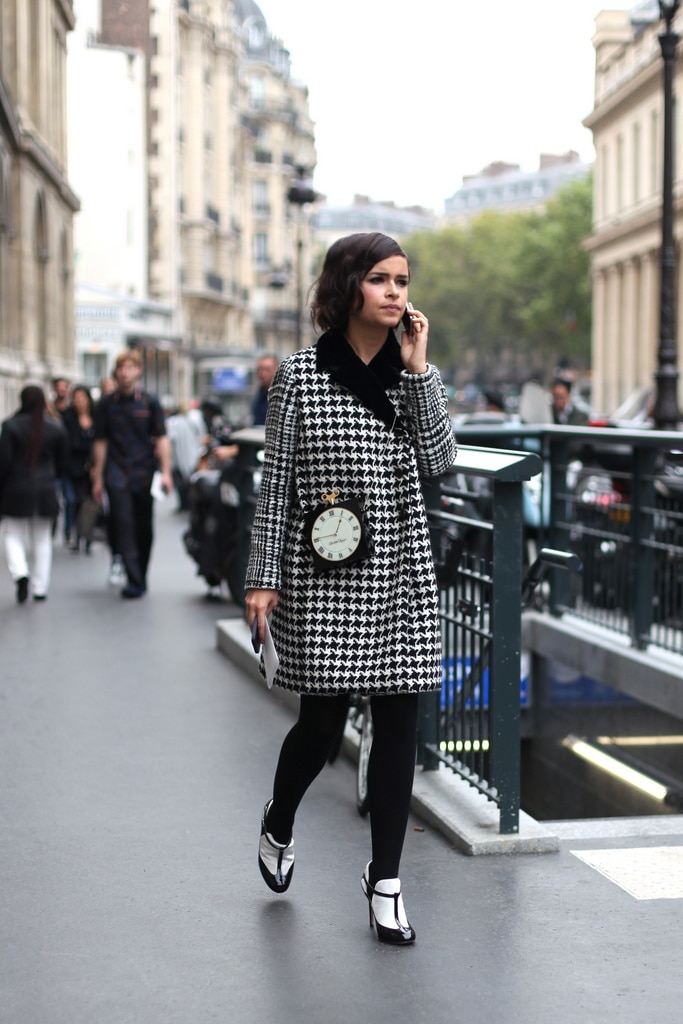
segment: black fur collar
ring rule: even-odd
[[[316,368],[321,372],[329,371],[332,381],[348,389],[369,409],[389,427],[400,425],[394,405],[386,394],[386,389],[398,386],[403,366],[400,355],[400,345],[390,329],[383,347],[369,364],[365,364],[355,353],[340,331],[329,330],[317,340]]]

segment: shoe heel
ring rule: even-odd
[[[278,893],[285,893],[290,885],[294,868],[294,849],[293,836],[285,845],[277,843],[267,831],[266,818],[272,801],[269,801],[264,808],[261,823],[261,832],[259,842],[258,864],[263,878],[270,889]]]
[[[369,872],[370,864],[368,864],[361,880],[361,887],[368,901],[370,928],[374,926],[378,940],[387,943],[397,945],[409,944],[415,941],[415,932],[405,916],[401,895],[400,882],[398,878],[379,882],[374,887],[369,880]],[[390,922],[385,924],[378,920],[373,907],[373,899],[379,899],[378,908],[380,915]],[[391,909],[380,906],[383,901],[392,901]],[[385,887],[390,886],[390,891],[382,891],[379,886]]]

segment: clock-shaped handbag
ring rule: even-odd
[[[360,500],[354,496],[341,498],[338,489],[321,495],[321,503],[308,511],[305,517],[306,536],[310,544],[314,563],[317,569],[327,570],[345,567],[368,558],[371,553]]]

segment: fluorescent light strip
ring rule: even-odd
[[[683,736],[679,735],[672,735],[668,736],[637,736],[615,737],[604,736],[596,737],[598,743],[606,745],[614,745],[626,747],[631,746],[666,746],[683,745]]]
[[[616,778],[664,803],[668,792],[667,788],[641,772],[634,769],[587,742],[575,736],[569,735],[563,741],[563,745],[570,749],[576,755]]]
[[[489,751],[489,741],[485,739],[481,741],[477,740],[469,741],[471,740],[464,741],[460,740],[456,741],[440,741],[440,749],[442,752],[455,753],[467,752],[466,753],[485,751]]]

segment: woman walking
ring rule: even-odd
[[[81,537],[78,530],[79,514],[84,501],[90,497],[90,471],[92,467],[92,443],[95,437],[93,422],[94,404],[89,389],[83,384],[77,384],[72,393],[70,407],[61,414],[61,420],[67,432],[69,451],[65,481],[65,491],[69,496],[65,510],[67,546],[71,551],[78,551],[81,545]],[[85,552],[90,552],[90,537],[85,537]]]
[[[71,396],[71,405],[62,414],[63,423],[66,430],[68,443],[68,458],[65,480],[73,500],[66,508],[67,520],[65,527],[68,547],[75,552],[79,551],[81,538],[85,541],[86,554],[90,549],[90,535],[82,538],[78,530],[79,522],[79,514],[84,502],[91,494],[92,451],[94,438],[94,403],[89,389],[83,385],[78,385],[73,388]]]
[[[258,860],[263,879],[276,893],[288,890],[294,869],[293,825],[300,800],[323,766],[344,721],[351,692],[370,695],[375,732],[368,774],[372,855],[360,881],[379,940],[404,945],[416,938],[405,912],[398,870],[409,813],[415,762],[418,693],[440,688],[441,666],[436,584],[420,478],[445,472],[456,456],[444,387],[436,369],[427,363],[428,321],[421,311],[408,309],[409,264],[396,241],[380,233],[354,234],[335,242],[327,254],[312,306],[313,322],[324,331],[315,346],[295,353],[281,364],[269,392],[264,471],[254,523],[247,577],[246,618],[263,642],[268,618],[280,660],[275,684],[301,694],[299,719],[284,740],[275,774],[273,794],[263,810]]]
[[[61,423],[47,415],[45,395],[40,386],[30,385],[21,390],[19,410],[3,423],[0,435],[0,514],[3,519],[4,546],[9,570],[16,587],[16,601],[23,604],[28,596],[30,582],[34,601],[42,601],[47,597],[52,563],[52,527],[59,510],[55,481],[65,473],[67,454],[67,438]]]

